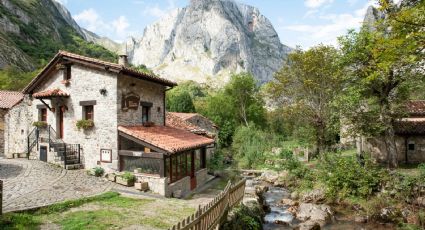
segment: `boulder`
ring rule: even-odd
[[[325,199],[325,193],[323,190],[317,189],[315,190],[313,190],[307,193],[302,196],[301,201],[307,203],[320,203],[324,201]]]
[[[401,212],[395,208],[393,207],[385,207],[387,208],[382,208],[380,212],[379,217],[380,220],[385,222],[388,223],[396,221],[398,218],[402,216]]]
[[[288,206],[297,206],[298,204],[298,202],[294,201],[293,200],[284,198],[284,200],[283,198],[280,202],[280,204]]]
[[[299,193],[295,191],[291,193],[290,198],[293,200],[298,200],[299,198]]]
[[[366,223],[367,221],[367,217],[365,216],[355,216],[354,219],[355,222],[360,223]]]
[[[330,222],[333,218],[333,213],[330,207],[330,206],[323,204],[321,205],[309,203],[301,203],[296,214],[297,219],[301,221],[305,221],[309,220],[316,221],[322,221],[326,223]]]
[[[310,221],[307,221],[303,223],[299,224],[298,229],[301,230],[319,230],[321,229],[321,225],[324,225],[316,221],[308,220]]]
[[[279,176],[280,175],[276,172],[272,171],[266,171],[261,174],[260,179],[266,182],[273,183],[278,180]]]

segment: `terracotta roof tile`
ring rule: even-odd
[[[200,135],[206,135],[207,133],[207,131],[183,119],[179,116],[175,115],[177,114],[173,112],[167,112],[166,115],[166,125],[171,127],[181,129]]]
[[[9,109],[11,108],[22,100],[24,95],[20,92],[12,91],[1,91],[0,89],[0,109]]]
[[[200,114],[196,113],[185,113],[173,112],[169,112],[169,113],[174,115],[175,116],[182,118],[180,119],[186,120],[198,115]]]
[[[214,143],[214,140],[209,138],[194,134],[184,130],[165,126],[154,126],[150,127],[138,126],[119,126],[118,129],[119,131],[132,137],[140,140],[162,149],[171,154],[198,148],[209,145]]]
[[[405,118],[394,123],[394,127],[396,134],[403,135],[424,135],[425,133],[425,118],[421,119],[417,119]]]
[[[409,101],[407,104],[407,109],[410,116],[425,116],[425,100],[415,100],[413,101]]]
[[[51,89],[47,90],[39,92],[33,94],[33,97],[38,99],[54,97],[69,97],[69,94],[59,89]]]

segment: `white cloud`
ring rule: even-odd
[[[114,38],[117,40],[122,40],[126,39],[129,35],[136,34],[140,34],[136,31],[127,31],[130,26],[127,18],[125,16],[121,16],[111,21],[106,21],[98,14],[96,10],[91,8],[82,11],[82,12],[74,16],[74,19],[83,27],[91,31],[101,35]]]
[[[126,31],[129,26],[129,24],[127,18],[124,16],[120,16],[120,17],[112,22],[112,24],[116,34],[120,37],[124,37],[127,36],[127,32]]]
[[[291,31],[300,33],[301,35],[300,43],[301,43],[307,46],[302,48],[306,48],[319,43],[334,45],[337,45],[337,37],[344,35],[349,29],[358,29],[361,25],[368,7],[374,3],[368,2],[367,4],[351,13],[335,14],[323,14],[318,16],[318,18],[325,22],[322,24],[303,24],[283,25],[279,23],[278,29],[282,34],[286,33],[283,31]]]
[[[167,6],[163,8],[161,8],[158,4],[154,5],[150,5],[145,7],[142,13],[145,15],[151,16],[153,17],[160,18],[166,15],[167,13],[168,12],[176,8],[176,0],[167,0]]]
[[[305,0],[304,3],[305,6],[309,8],[318,8],[326,4],[331,3],[334,1],[332,0]]]

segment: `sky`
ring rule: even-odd
[[[304,49],[317,45],[321,43],[335,45],[337,44],[337,37],[343,35],[350,29],[358,29],[362,22],[368,6],[375,4],[375,0],[235,0],[258,8],[262,14],[266,16],[272,23],[279,36],[282,43],[291,47],[299,46]],[[168,12],[176,8],[181,8],[187,6],[191,0],[56,0],[65,5],[79,25],[99,35],[108,37],[118,42],[124,41],[130,36],[141,37],[145,27],[157,21]]]

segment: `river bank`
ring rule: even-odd
[[[269,180],[263,177],[268,176],[250,172],[243,174],[247,181],[247,186],[246,190],[247,196],[244,200],[244,205],[255,200],[263,207],[264,212],[262,217],[263,221],[263,229],[268,230],[278,230],[294,229],[307,230],[314,229],[341,230],[345,229],[350,230],[387,229],[391,230],[397,227],[393,224],[383,224],[371,222],[365,222],[365,220],[355,216],[353,211],[348,207],[325,204],[321,202],[317,202],[315,195],[309,200],[312,202],[305,202],[309,199],[302,199],[296,194],[281,186],[276,186]]]

